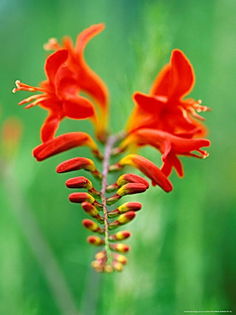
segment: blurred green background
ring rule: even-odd
[[[184,0],[180,1],[110,0],[86,1],[82,0],[60,1],[0,0],[0,37],[1,41],[0,60],[1,87],[0,92],[0,123],[11,116],[19,118],[23,125],[23,133],[17,154],[8,163],[1,157],[0,226],[0,314],[27,315],[75,314],[75,308],[83,315],[132,315],[155,314],[168,315],[183,314],[186,310],[199,311],[236,310],[236,258],[235,248],[236,172],[235,122],[236,114],[236,2],[232,0]],[[26,111],[16,105],[27,94],[21,93],[14,95],[10,92],[16,79],[34,85],[44,79],[43,66],[46,54],[41,47],[50,37],[75,36],[82,30],[92,24],[100,22],[106,23],[106,30],[89,44],[86,53],[88,62],[106,82],[111,93],[111,125],[114,131],[121,130],[133,105],[131,95],[136,90],[147,92],[156,74],[167,61],[173,48],[182,48],[194,66],[197,80],[192,96],[212,108],[212,112],[205,114],[212,144],[209,158],[204,161],[184,158],[185,176],[182,180],[173,174],[174,191],[167,194],[155,188],[135,199],[143,202],[143,209],[129,228],[133,233],[129,263],[122,273],[106,274],[96,274],[89,266],[96,250],[84,242],[88,234],[81,225],[81,219],[85,217],[79,207],[68,203],[64,180],[69,177],[55,174],[55,167],[58,163],[76,154],[78,150],[65,153],[39,164],[31,157],[31,151],[39,142],[39,129],[46,113],[42,109],[36,108]],[[91,131],[91,127],[87,122],[63,121],[60,132],[75,130]],[[146,156],[158,161],[159,155],[151,149],[145,149]],[[88,150],[81,149],[79,155],[88,155]]]

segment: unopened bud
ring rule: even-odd
[[[141,203],[137,202],[127,202],[120,206],[116,209],[112,210],[113,211],[108,212],[108,217],[111,218],[115,217],[123,213],[130,211],[138,211],[140,210],[142,206]]]
[[[79,203],[86,202],[93,203],[95,200],[90,194],[82,192],[78,192],[80,193],[71,193],[69,196],[69,200],[74,203]]]
[[[118,191],[117,190],[117,195],[122,196],[128,195],[132,194],[141,193],[145,191],[146,191],[147,187],[146,185],[139,183],[129,183],[120,187]]]
[[[119,272],[123,270],[124,266],[123,268],[123,264],[117,261],[113,261],[112,264],[112,265],[114,269],[115,270]]]
[[[120,212],[134,211],[138,211],[142,208],[142,204],[138,202],[128,202],[123,204],[117,208]]]
[[[128,245],[120,243],[116,244],[110,244],[110,249],[114,250],[115,251],[124,253],[129,251],[130,249],[130,247]]]
[[[89,231],[96,232],[102,234],[103,232],[103,231],[99,226],[98,224],[91,220],[87,219],[86,219],[82,221],[82,223],[86,229],[91,230]]]
[[[78,170],[83,169],[89,171],[95,176],[99,178],[101,178],[101,174],[99,172],[96,168],[94,162],[90,159],[81,157],[77,157],[68,160],[61,163],[57,166],[56,171],[58,173],[63,173]]]
[[[104,240],[101,238],[97,236],[89,236],[87,239],[88,243],[92,244],[96,246],[100,246],[104,244]]]
[[[128,183],[140,183],[146,186],[147,189],[149,187],[149,183],[143,178],[139,176],[134,174],[128,174],[130,173],[122,175],[118,178],[118,179],[116,183],[119,187],[124,185]]]
[[[92,204],[88,202],[83,202],[81,205],[84,210],[87,214],[101,222],[105,221],[104,220],[99,214],[99,212],[97,208]]]
[[[82,188],[91,189],[93,186],[90,180],[85,177],[81,176],[77,177],[76,177],[68,179],[65,183],[68,188]]]
[[[129,238],[131,235],[132,234],[128,231],[120,231],[115,234],[111,235],[110,235],[109,239],[114,241],[117,240],[123,240]]]
[[[128,260],[127,259],[124,255],[118,254],[115,253],[114,255],[114,259],[119,262],[123,264],[126,264]]]
[[[134,219],[135,217],[135,212],[131,211],[130,211],[129,212],[122,214],[118,217],[118,219],[109,224],[109,229],[113,229],[117,227],[128,223]]]

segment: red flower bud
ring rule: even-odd
[[[82,223],[86,229],[91,230],[89,231],[96,232],[102,234],[103,232],[103,231],[99,226],[98,224],[93,221],[88,219],[84,219],[82,222]]]
[[[109,239],[113,241],[118,240],[123,240],[128,238],[132,235],[131,234],[129,231],[120,231],[115,234],[111,235],[110,235]]]
[[[63,173],[72,171],[77,170],[84,169],[91,172],[95,176],[100,178],[101,176],[101,175],[97,170],[94,163],[91,159],[81,157],[77,157],[65,161],[61,163],[57,166],[56,171],[58,173]]]
[[[128,183],[140,183],[146,186],[147,189],[149,187],[149,183],[143,178],[139,176],[134,174],[128,174],[130,173],[122,175],[118,178],[117,182],[116,182],[119,187],[124,185]]]
[[[124,253],[129,251],[130,249],[130,247],[128,245],[120,243],[116,244],[110,244],[110,249],[111,249],[118,252]]]
[[[89,236],[87,239],[88,243],[92,244],[96,246],[100,246],[104,244],[104,240],[97,236]]]
[[[86,178],[82,176],[78,176],[80,177],[76,177],[68,179],[65,183],[68,188],[82,188],[91,189],[93,186],[91,182],[91,181]]]
[[[125,203],[118,207],[118,209],[120,212],[133,211],[138,211],[142,208],[142,204],[138,202],[129,202]]]
[[[120,254],[114,253],[114,259],[119,262],[123,264],[126,264],[128,260],[127,259],[125,256]]]
[[[95,200],[90,194],[82,192],[78,192],[80,193],[71,193],[69,196],[69,200],[74,203],[82,203],[86,201],[90,203],[93,203]]]
[[[128,195],[131,194],[141,193],[145,191],[146,191],[147,187],[146,185],[139,183],[128,183],[120,187],[118,191],[117,190],[117,195],[122,196]]]
[[[136,215],[135,212],[131,211],[128,212],[123,214],[121,214],[118,218],[118,219],[109,224],[109,229],[111,229],[111,230],[118,227],[119,226],[123,225],[128,223],[134,219]]]
[[[100,222],[103,222],[104,220],[99,214],[99,212],[97,208],[95,206],[88,202],[83,202],[81,205],[85,212],[92,217],[96,219]]]
[[[137,202],[127,202],[120,206],[116,209],[113,210],[108,213],[108,217],[110,217],[111,218],[116,216],[125,212],[132,211],[139,211],[142,207],[141,203]]]

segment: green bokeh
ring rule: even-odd
[[[10,116],[18,117],[23,123],[23,134],[16,158],[11,162],[8,177],[1,178],[0,205],[0,314],[19,315],[42,315],[61,314],[58,304],[49,286],[48,279],[25,235],[25,229],[30,229],[28,220],[16,209],[21,208],[33,214],[41,233],[54,254],[73,300],[82,315],[130,315],[153,314],[168,315],[183,314],[185,310],[236,310],[235,210],[236,156],[235,142],[236,130],[236,57],[236,22],[235,18],[236,2],[232,0],[184,0],[180,1],[110,0],[85,1],[81,0],[61,1],[0,0],[0,37],[1,41],[0,62],[1,87],[0,91],[1,123]],[[122,273],[108,275],[94,274],[89,265],[95,250],[86,244],[85,239],[88,234],[81,226],[81,219],[85,217],[78,207],[68,203],[64,180],[69,177],[55,174],[55,166],[63,160],[71,157],[70,151],[42,163],[36,163],[31,156],[31,151],[39,142],[39,129],[46,113],[39,107],[26,111],[16,105],[27,93],[11,94],[15,79],[34,85],[44,79],[43,66],[46,54],[41,47],[51,37],[75,36],[87,26],[101,22],[106,23],[106,30],[89,44],[86,54],[87,60],[108,85],[111,98],[111,126],[113,131],[121,131],[133,105],[131,95],[136,90],[147,92],[156,74],[167,61],[172,48],[182,48],[194,66],[197,80],[192,96],[212,108],[212,112],[204,114],[212,142],[209,159],[203,160],[184,158],[185,178],[179,179],[174,173],[171,178],[175,189],[169,195],[155,188],[135,199],[143,203],[144,209],[130,225],[133,236],[130,242],[132,246],[128,265]],[[59,132],[81,129],[91,133],[91,127],[88,122],[64,121]],[[155,151],[147,149],[144,153],[153,160],[159,161],[159,156]],[[89,154],[84,148],[79,154],[83,156]]]

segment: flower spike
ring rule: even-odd
[[[71,150],[70,158],[60,163],[56,168],[57,173],[82,172],[86,171],[90,173],[87,178],[78,174],[74,177],[66,179],[65,185],[70,191],[68,198],[73,205],[82,209],[83,214],[90,218],[82,220],[82,225],[92,234],[87,237],[87,243],[100,248],[91,264],[97,272],[121,272],[128,261],[124,254],[129,252],[130,246],[125,244],[131,235],[130,231],[122,230],[123,226],[133,221],[141,209],[143,204],[135,201],[122,203],[115,206],[110,206],[129,195],[146,192],[149,187],[148,181],[139,175],[124,172],[126,166],[133,167],[149,178],[153,186],[158,186],[166,192],[170,192],[174,187],[168,178],[174,168],[179,176],[183,176],[183,166],[179,158],[183,156],[194,157],[202,159],[209,155],[203,148],[210,146],[210,141],[204,138],[207,130],[203,123],[204,118],[199,113],[209,111],[208,107],[202,105],[200,100],[195,100],[187,97],[194,87],[195,77],[193,66],[181,50],[176,49],[172,51],[169,63],[165,65],[154,81],[148,94],[136,91],[132,97],[135,105],[125,130],[116,135],[110,135],[107,129],[109,104],[108,90],[101,78],[90,68],[85,59],[85,50],[89,41],[104,30],[104,24],[100,23],[89,27],[78,35],[74,44],[70,37],[65,37],[60,44],[54,37],[43,48],[54,51],[46,58],[44,68],[46,79],[37,86],[31,86],[16,80],[16,87],[12,92],[25,91],[34,93],[18,103],[28,108],[39,106],[48,112],[40,133],[42,142],[32,152],[37,161],[43,161],[55,155]],[[90,135],[80,130],[59,135],[56,134],[63,119],[89,119],[94,125],[96,139],[100,141],[99,147]],[[152,162],[138,153],[139,149],[144,146],[151,146],[160,152],[162,163],[160,168]],[[93,156],[80,156],[74,155],[72,149],[77,148],[78,153],[81,146],[88,146]],[[115,173],[110,183],[111,171],[123,171],[114,179]]]

